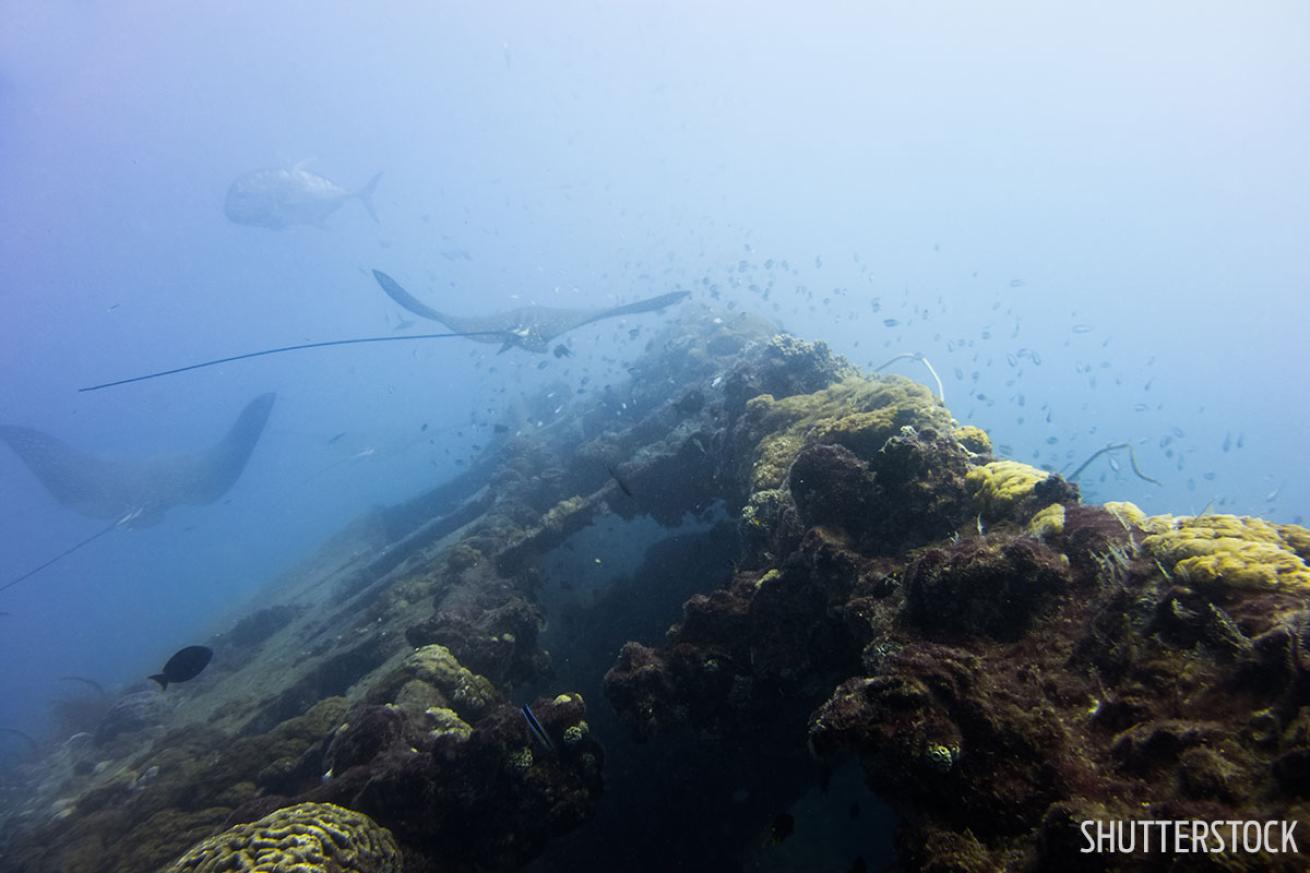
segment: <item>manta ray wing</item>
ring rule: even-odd
[[[163,511],[181,503],[202,504],[216,500],[232,486],[241,473],[266,424],[275,396],[270,392],[249,402],[223,440],[204,453],[132,462],[106,460],[75,450],[59,439],[35,429],[16,426],[0,426],[0,438],[7,443],[57,501],[85,515],[103,519],[119,519],[130,513],[139,513],[133,523],[143,524],[158,520]]]
[[[135,465],[102,460],[71,448],[61,440],[36,429],[18,426],[0,426],[0,439],[5,441],[57,501],[87,516],[103,519],[117,518],[139,506],[145,495],[140,475],[143,471]]]
[[[190,472],[186,478],[188,486],[176,495],[177,502],[198,505],[212,503],[228,491],[241,475],[265,427],[276,397],[275,393],[266,393],[249,402],[223,439],[207,452],[189,459]]]
[[[592,311],[585,319],[569,325],[565,330],[570,330],[580,326],[600,320],[634,314],[656,311],[677,303],[690,296],[690,292],[684,291],[676,291],[627,304]]]

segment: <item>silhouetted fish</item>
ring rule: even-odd
[[[786,840],[794,831],[794,817],[790,814],[785,812],[778,815],[774,820],[769,829],[771,838],[774,843],[780,843]]]
[[[196,677],[205,669],[213,654],[212,650],[204,646],[189,646],[180,650],[169,659],[163,668],[162,672],[149,677],[160,685],[162,690],[167,688],[170,683],[178,683],[187,681]]]
[[[634,493],[626,482],[620,477],[612,466],[607,465],[607,470],[622,492],[629,497],[633,497]]]
[[[234,181],[227,192],[224,209],[227,219],[238,224],[278,229],[294,225],[312,225],[322,227],[326,218],[351,199],[359,200],[374,220],[378,221],[371,199],[382,174],[378,172],[361,190],[350,192],[330,180],[306,170],[303,162],[289,169],[263,169],[244,174]]]

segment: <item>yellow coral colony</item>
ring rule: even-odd
[[[989,519],[1003,516],[1017,504],[1032,494],[1035,486],[1049,477],[1047,472],[1020,462],[1009,460],[1002,460],[975,467],[966,474],[966,487],[982,514]]]
[[[862,457],[870,457],[904,425],[949,430],[950,416],[925,387],[901,377],[874,379],[851,377],[812,394],[793,396],[778,400],[767,394],[757,396],[748,401],[746,411],[755,432],[762,434],[755,453],[752,475],[752,492],[780,487],[794,458],[804,445],[815,442],[840,444]]]
[[[1216,514],[1190,517],[1158,516],[1147,517],[1131,502],[1105,505],[1120,520],[1147,533],[1142,546],[1183,582],[1200,587],[1230,586],[1244,589],[1290,591],[1310,594],[1310,566],[1305,562],[1310,550],[1310,530],[1297,525],[1272,523],[1259,518]]]
[[[286,871],[358,873],[402,873],[402,856],[390,832],[362,814],[333,804],[302,803],[280,809],[255,822],[236,825],[228,830],[200,842],[166,869],[163,873],[258,873],[262,871]]]
[[[1028,522],[1027,531],[1030,535],[1042,540],[1049,536],[1057,536],[1063,533],[1065,527],[1066,515],[1064,505],[1054,502],[1036,513]]]
[[[954,429],[954,435],[957,441],[969,451],[975,454],[990,454],[992,450],[992,445],[989,437],[986,432],[977,426],[969,425],[964,425]]]

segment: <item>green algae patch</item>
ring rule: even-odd
[[[478,713],[497,696],[490,681],[464,667],[444,645],[432,644],[417,649],[403,661],[402,669],[416,679],[435,687],[461,711]]]
[[[1049,473],[1018,461],[1004,460],[992,462],[972,469],[965,475],[966,487],[976,507],[985,517],[993,518],[1003,517],[1018,504],[1030,497],[1038,484],[1050,477]]]
[[[434,737],[451,736],[462,742],[470,738],[473,732],[472,727],[460,718],[457,713],[447,707],[429,707],[425,712],[431,726],[430,731]]]
[[[950,414],[941,407],[928,389],[900,376],[875,380],[854,375],[815,393],[777,399],[767,394],[757,396],[746,402],[746,431],[755,436],[750,490],[754,492],[781,487],[793,460],[804,446],[817,443],[839,444],[862,458],[869,458],[903,427],[950,429]]]

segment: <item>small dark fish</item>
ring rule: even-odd
[[[20,730],[6,727],[0,727],[0,734],[5,734],[18,737],[25,741],[30,747],[34,754],[38,752],[40,747],[36,740],[26,733]]]
[[[616,483],[624,494],[630,497],[634,496],[633,492],[629,486],[616,472],[613,466],[607,465],[607,470]]]
[[[572,357],[574,352],[565,345],[561,343],[556,346],[553,350],[554,357],[559,358]]]
[[[91,679],[74,675],[59,676],[58,681],[64,681],[78,683],[93,689],[100,697],[108,697],[107,693],[101,684]]]
[[[180,650],[169,659],[160,673],[148,677],[161,685],[161,690],[166,689],[170,683],[179,683],[193,679],[203,671],[212,658],[213,653],[210,648],[203,646],[189,646]]]
[[[537,364],[537,370],[541,370],[545,369],[548,365],[548,361],[542,361]]]
[[[769,831],[771,839],[774,843],[781,843],[787,839],[794,831],[795,822],[792,815],[784,812],[778,815],[774,820],[770,826]]]
[[[507,433],[509,429],[506,425],[502,424],[495,424],[493,427],[494,433],[500,434]]]
[[[429,425],[426,422],[422,424],[420,428],[420,432],[424,432],[428,430]]]
[[[333,444],[335,443],[345,436],[347,432],[340,432],[331,437],[327,442],[327,444]]]
[[[548,751],[554,751],[553,743],[544,728],[538,720],[528,704],[524,703],[521,708],[521,712],[533,737]]]
[[[898,319],[892,318],[888,318],[883,320],[884,326],[890,328],[895,327],[899,325]]]

